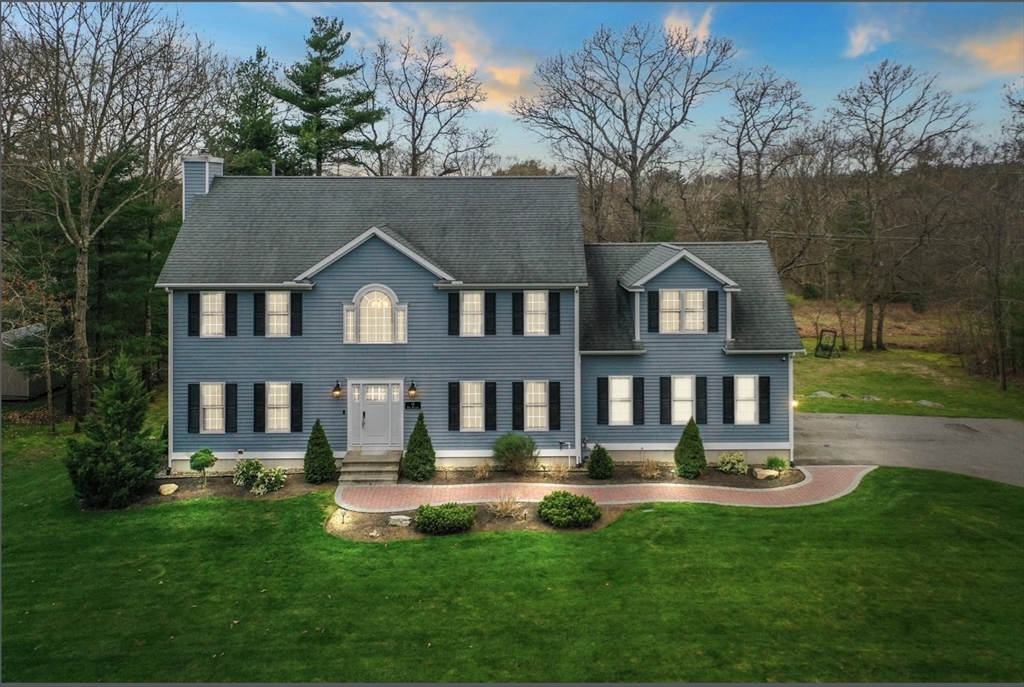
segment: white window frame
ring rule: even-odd
[[[377,283],[367,285],[358,290],[351,303],[344,304],[343,336],[343,344],[366,345],[383,345],[404,344],[408,343],[408,303],[399,302],[397,295],[393,290],[382,284]],[[361,316],[360,311],[360,304],[363,297],[371,291],[382,291],[391,301],[392,312],[391,323],[392,340],[378,342],[360,341],[359,334]]]
[[[485,314],[485,296],[483,291],[465,291],[460,293],[460,337],[483,337],[485,326],[484,320]],[[466,306],[466,296],[479,296],[479,311],[475,312],[468,312]],[[478,331],[468,331],[466,325],[467,321],[467,315],[473,315],[478,316]]]
[[[739,425],[755,425],[759,423],[759,400],[758,396],[759,392],[759,379],[758,375],[738,375],[734,377],[734,424]],[[739,393],[740,379],[748,379],[752,380],[753,397],[745,398],[741,398]],[[752,420],[740,422],[740,402],[753,404]]]
[[[549,431],[550,388],[547,380],[524,380],[524,425],[525,431],[532,432],[544,432]],[[530,384],[542,384],[544,389],[544,404],[530,403]],[[530,408],[543,408],[542,419],[543,417],[543,426],[538,426],[534,427],[530,425]]]
[[[287,338],[291,336],[290,328],[291,322],[291,292],[281,291],[267,291],[265,297],[265,336],[271,338]],[[285,317],[286,331],[283,333],[273,333],[271,325],[271,316],[281,317],[282,315]],[[285,308],[284,313],[278,312],[271,312],[271,306],[272,296],[279,296],[284,294]]]
[[[224,382],[202,382],[200,385],[200,434],[222,434],[226,433],[226,387]],[[211,430],[206,428],[206,412],[208,408],[219,408],[221,412],[221,429],[217,430],[215,429]],[[220,392],[221,406],[206,406],[206,388],[216,386],[220,388]]]
[[[524,291],[523,315],[524,319],[524,326],[523,331],[525,336],[548,336],[549,308],[549,298],[547,290],[534,290],[532,291]],[[530,311],[530,298],[531,294],[535,295],[539,294],[543,294],[544,307],[541,319],[542,323],[542,331],[530,331],[530,314],[538,314],[539,311]]]
[[[265,382],[265,433],[291,433],[291,408],[290,404],[291,388],[291,382],[271,382]],[[278,405],[271,406],[271,385],[277,385],[284,386],[286,390],[285,395],[286,402],[284,406]],[[271,408],[279,409],[283,407],[286,409],[285,416],[285,428],[271,429]]]
[[[671,424],[676,425],[687,425],[690,419],[695,417],[695,377],[686,375],[671,376]],[[676,397],[677,390],[676,381],[684,379],[689,381],[689,398]],[[677,403],[688,403],[690,404],[690,413],[684,417],[676,414]]]
[[[684,305],[685,291],[681,289],[661,289],[659,292],[659,333],[669,333],[673,334],[682,332],[684,328]],[[678,294],[678,308],[671,310],[665,309],[665,304],[666,300],[665,293],[673,293]],[[677,328],[671,329],[666,327],[665,322],[665,313],[675,312],[678,317],[678,324]]]
[[[633,424],[633,376],[609,376],[609,425],[625,426]],[[615,421],[613,409],[616,401],[620,403],[625,402],[628,404],[628,419],[624,421]],[[613,397],[614,379],[626,380],[627,397],[617,399]]]
[[[691,334],[697,334],[706,333],[708,328],[707,315],[707,289],[683,289],[681,295],[681,319],[680,328],[682,333]],[[703,325],[701,329],[687,329],[686,316],[688,312],[699,312],[695,309],[687,309],[687,293],[701,292],[702,296],[702,307],[701,309]]]
[[[467,381],[460,381],[460,422],[459,424],[461,432],[483,432],[486,424],[485,411],[485,395],[486,391],[484,381],[478,381],[471,380]],[[468,408],[479,408],[480,428],[467,428],[465,410]],[[466,385],[469,384],[479,385],[479,394],[480,400],[479,404],[466,404]]]
[[[200,291],[200,338],[224,338],[226,335],[226,297],[224,291]],[[206,333],[205,321],[207,317],[214,317],[219,315],[220,321],[220,333],[216,333],[212,334]],[[205,306],[207,296],[220,296],[220,313],[213,312],[207,313]]]

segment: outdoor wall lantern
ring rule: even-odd
[[[332,392],[332,396],[336,399],[339,399],[343,397],[344,393],[343,389],[340,385],[340,380],[338,380]]]
[[[408,393],[409,398],[416,398],[418,393],[416,386],[414,381],[411,381],[409,386]]]

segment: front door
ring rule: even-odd
[[[370,448],[402,448],[401,386],[399,383],[385,382],[352,382],[350,398],[350,447],[359,446]]]

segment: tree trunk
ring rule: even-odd
[[[74,395],[73,391],[74,387],[74,380],[73,371],[69,371],[66,379],[65,388],[66,395],[65,402],[65,414],[70,417],[70,416],[74,415]]]
[[[75,409],[76,422],[82,422],[91,410],[91,371],[86,326],[89,279],[89,265],[88,244],[76,246],[76,289],[74,301],[73,328],[74,351],[78,380],[78,402]]]
[[[883,332],[885,315],[886,303],[884,301],[879,304],[879,310],[877,319],[875,341],[875,349],[881,351],[888,350],[884,342]]]
[[[53,387],[52,370],[50,360],[50,353],[48,344],[44,344],[44,373],[46,377],[47,393],[47,409],[50,435],[56,435],[55,418],[53,396]]]
[[[873,328],[873,314],[874,316],[873,304],[869,299],[865,299],[864,304],[864,325],[862,343],[862,350],[870,351],[874,348],[872,340]]]
[[[1004,339],[1005,326],[1001,300],[1001,292],[1000,285],[997,278],[995,286],[995,297],[993,303],[993,316],[996,328],[996,335],[997,369],[1001,391],[1007,391],[1007,373],[1006,371]]]

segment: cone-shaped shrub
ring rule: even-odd
[[[304,470],[306,482],[318,484],[334,479],[336,472],[336,465],[333,452],[319,418],[314,423],[307,445],[307,449],[304,458]]]
[[[679,476],[690,479],[695,479],[703,473],[707,465],[703,444],[698,427],[692,417],[685,428],[675,449],[674,456]]]
[[[587,467],[588,476],[593,479],[609,479],[613,477],[614,473],[614,463],[607,451],[600,443],[595,445],[588,458]]]
[[[415,481],[425,481],[435,474],[435,454],[430,437],[427,430],[423,413],[420,412],[401,461],[400,468],[402,476]]]

